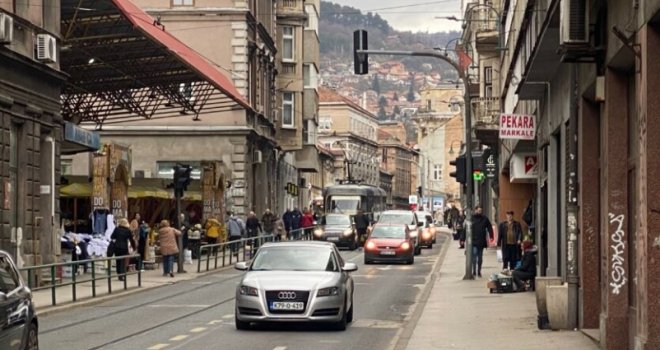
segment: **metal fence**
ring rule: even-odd
[[[58,288],[71,286],[72,290],[72,300],[74,303],[77,299],[77,288],[79,284],[84,283],[91,282],[92,298],[96,297],[97,291],[96,281],[103,280],[107,280],[107,286],[108,294],[112,294],[112,277],[123,277],[123,290],[128,289],[128,276],[133,275],[137,275],[137,286],[141,288],[141,282],[142,278],[140,269],[141,263],[139,255],[126,255],[106,258],[99,258],[66,262],[24,267],[19,269],[27,279],[28,287],[33,291],[46,290],[51,289],[51,305],[55,306],[57,302],[56,292]],[[121,259],[136,259],[137,262],[135,271],[128,271],[128,263],[125,264],[126,268],[123,274],[112,273],[112,261],[116,262]],[[77,276],[77,269],[84,268],[87,263],[91,264],[91,277],[83,276],[79,280]],[[58,270],[63,271],[69,266],[71,269],[71,278],[69,281],[57,276]],[[49,274],[47,278],[41,279],[43,270],[48,270]],[[103,268],[104,273],[97,273],[96,269],[98,267]]]
[[[220,243],[203,245],[198,247],[198,251],[197,272],[208,271],[229,266],[237,262],[246,261],[252,258],[260,246],[268,242],[280,241],[281,239],[290,240],[311,240],[312,236],[313,228],[304,229],[290,230],[286,238],[281,237],[278,235],[270,235],[251,237],[233,241],[229,241]],[[204,265],[206,270],[201,270]]]

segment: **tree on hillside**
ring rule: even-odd
[[[384,106],[380,106],[379,110],[377,114],[377,116],[380,121],[384,121],[388,119],[386,112],[384,108]]]
[[[376,74],[374,77],[372,84],[372,90],[373,90],[378,94],[380,95],[381,91],[379,76]]]
[[[408,102],[414,102],[415,100],[415,77],[414,73],[411,72],[410,75],[410,84],[408,93],[406,97]]]
[[[395,105],[393,109],[393,115],[395,115],[395,116],[400,114],[401,112],[400,107],[397,105]]]
[[[387,100],[385,96],[380,96],[378,103],[379,107],[386,107],[388,104]]]
[[[399,96],[397,92],[395,91],[393,96],[393,100],[396,102],[400,101],[399,100]]]

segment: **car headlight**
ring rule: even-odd
[[[324,232],[322,229],[317,229],[313,231],[314,235],[314,236],[319,237],[323,236]]]
[[[339,288],[337,287],[330,287],[326,288],[323,288],[318,290],[317,295],[317,297],[331,296],[335,296],[339,294]]]
[[[423,238],[426,239],[430,239],[431,237],[431,235],[429,231],[425,231],[423,234]]]
[[[343,234],[343,235],[347,237],[348,236],[352,235],[353,231],[350,229],[348,229],[344,231]]]
[[[410,244],[407,242],[403,242],[400,247],[403,250],[409,250],[410,248]]]
[[[243,286],[240,287],[240,294],[243,295],[254,296],[258,296],[258,289],[253,287],[243,285]]]

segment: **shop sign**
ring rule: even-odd
[[[91,130],[87,130],[67,121],[65,124],[65,129],[64,140],[79,144],[94,150],[98,150],[100,147],[100,138],[99,133]]]
[[[492,179],[496,177],[497,171],[497,165],[496,156],[492,154],[490,154],[486,160],[486,164],[485,168],[486,176],[487,178]]]
[[[408,203],[411,204],[416,204],[418,201],[418,197],[415,195],[409,195],[409,199]]]
[[[529,154],[513,154],[510,163],[510,179],[512,183],[524,183],[535,182],[539,174],[539,168],[537,154],[527,153]]]
[[[109,198],[107,178],[108,174],[107,159],[107,155],[103,154],[94,154],[92,160],[92,169],[93,173],[92,186],[92,203],[93,209],[105,208],[109,208]]]
[[[535,116],[531,115],[507,114],[501,114],[500,116],[499,125],[500,139],[534,140],[536,127]]]

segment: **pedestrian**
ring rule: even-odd
[[[517,291],[524,291],[524,286],[526,281],[530,281],[531,286],[531,290],[535,290],[534,282],[533,282],[536,275],[536,249],[531,241],[527,240],[522,243],[523,253],[522,264],[512,272],[513,281]]]
[[[503,269],[514,270],[519,259],[520,245],[522,241],[522,228],[520,223],[513,219],[514,213],[513,211],[507,211],[506,214],[507,220],[500,223],[498,227],[498,239],[497,246],[502,250],[503,265]]]
[[[255,238],[259,236],[260,231],[262,231],[262,226],[254,211],[250,211],[247,218],[246,223],[246,227],[247,237],[252,239],[251,242],[252,247],[258,249],[259,244],[258,239]]]
[[[127,219],[121,218],[118,223],[118,225],[113,231],[111,235],[111,239],[114,243],[114,256],[124,256],[129,254],[129,242],[131,247],[134,251],[136,248],[136,243],[130,230],[130,226]],[[125,280],[126,264],[127,260],[126,258],[116,259],[116,271],[121,281]]]
[[[284,223],[282,219],[278,218],[275,222],[275,239],[276,241],[280,241],[285,238],[286,238],[286,232]]]
[[[133,220],[130,223],[129,229],[133,235],[134,240],[138,241],[140,222],[141,224],[141,218],[139,213],[136,213]]]
[[[277,220],[277,218],[275,214],[270,211],[270,209],[266,209],[263,215],[261,220],[263,229],[265,235],[274,235],[275,231],[275,224]]]
[[[314,228],[314,219],[310,209],[305,209],[305,211],[300,221],[300,226],[304,231],[305,236],[311,237],[312,231],[313,226]]]
[[[465,247],[466,235],[465,218],[465,214],[464,210],[461,210],[458,217],[456,221],[456,227],[459,243],[459,249],[464,249]]]
[[[471,267],[473,275],[480,277],[482,277],[481,273],[483,260],[483,250],[488,247],[489,238],[491,241],[494,235],[492,225],[487,217],[483,215],[481,206],[477,205],[475,208],[475,213],[472,217],[472,263]]]
[[[170,226],[169,220],[163,220],[160,224],[160,228],[158,232],[158,238],[161,254],[163,258],[163,276],[167,276],[174,277],[173,270],[173,266],[175,258],[179,254],[179,249],[177,245],[177,237],[182,234],[180,231]]]
[[[370,223],[369,219],[362,209],[359,209],[357,213],[354,217],[354,222],[355,226],[358,236],[358,242],[361,247],[365,243],[368,228]]]
[[[235,216],[233,212],[229,212],[226,226],[227,226],[229,243],[231,241],[231,252],[238,257],[239,244],[236,242],[241,240],[243,230],[239,219]]]
[[[146,256],[148,243],[148,239],[150,228],[148,224],[144,220],[143,219],[139,228],[138,239],[138,251],[140,255],[141,263],[140,271],[144,269],[144,261],[146,260]]]
[[[291,219],[291,228],[293,239],[298,239],[296,238],[300,236],[301,222],[303,214],[301,212],[296,206],[292,212]]]
[[[209,218],[206,223],[205,227],[206,231],[206,236],[207,244],[213,245],[218,243],[218,240],[220,236],[221,226],[220,222],[214,218]],[[217,246],[214,246],[212,249],[214,256],[217,252]]]
[[[291,209],[289,208],[288,207],[282,217],[284,225],[285,232],[287,236],[287,238],[290,238],[290,234],[292,229],[292,221],[293,213]]]

